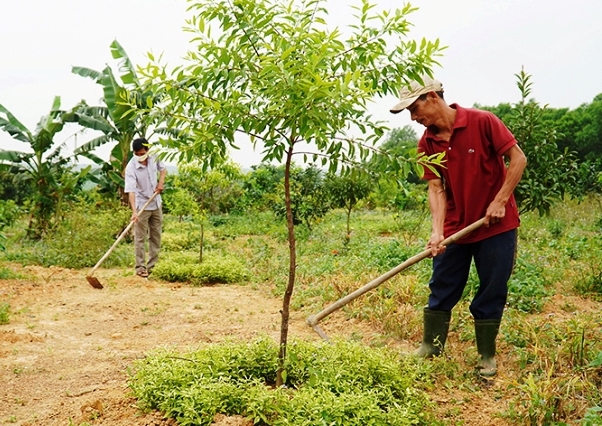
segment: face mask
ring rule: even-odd
[[[140,162],[144,162],[148,157],[148,153],[144,153],[146,154],[140,156],[136,156],[137,161]]]

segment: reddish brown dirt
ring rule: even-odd
[[[85,277],[86,272],[58,268],[22,267],[12,264],[11,269],[25,278],[12,280],[0,280],[0,300],[10,303],[10,323],[0,326],[0,425],[43,426],[75,426],[92,425],[115,426],[164,426],[176,424],[156,412],[144,413],[139,410],[127,387],[128,370],[134,360],[144,357],[149,350],[162,347],[186,349],[232,337],[250,340],[260,335],[268,335],[277,340],[280,332],[280,300],[270,296],[267,290],[241,286],[192,287],[139,278],[119,270],[101,270],[96,275],[104,286],[102,290],[92,289]],[[441,379],[430,391],[441,419],[451,424],[508,426],[508,422],[496,415],[508,405],[505,390],[516,374],[516,362],[509,348],[502,346],[498,357],[499,375],[491,384],[475,384],[475,389],[455,389],[453,380]],[[363,337],[367,342],[380,334],[363,324],[344,319],[338,311],[325,321],[324,328],[331,337]],[[474,342],[459,342],[457,332],[452,332],[446,348],[449,358],[435,361],[460,365],[458,375],[475,361]],[[321,340],[306,324],[304,314],[292,312],[289,337],[298,339]],[[250,422],[242,418],[217,415],[214,421],[215,426],[250,426]],[[388,342],[389,346],[405,351],[416,342]],[[552,306],[569,303],[564,300],[553,300]]]
[[[190,287],[141,278],[115,270],[100,270],[96,276],[104,286],[103,290],[92,289],[85,277],[85,272],[58,268],[20,267],[14,266],[13,270],[26,278],[0,281],[0,300],[10,303],[10,323],[0,327],[0,424],[23,425],[68,425],[97,424],[105,426],[174,425],[159,413],[142,414],[128,393],[127,369],[135,359],[142,358],[148,350],[164,346],[186,349],[202,343],[221,341],[228,337],[248,339],[267,334],[275,339],[279,337],[281,300],[267,296],[266,292],[243,286]],[[293,312],[289,335],[293,338],[320,340],[317,334],[306,325],[304,317]],[[246,426],[250,424],[242,418],[217,416],[214,425]],[[349,321],[334,321],[330,329],[342,335],[356,331]]]

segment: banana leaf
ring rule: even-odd
[[[111,53],[114,59],[121,59],[119,68],[122,73],[121,78],[122,82],[127,85],[135,85],[139,87],[140,85],[139,81],[136,74],[134,65],[133,65],[124,49],[116,39],[110,44]]]
[[[98,71],[89,68],[76,66],[72,66],[72,73],[79,75],[83,77],[90,78],[97,82],[98,83],[100,83],[102,77],[102,73]]]

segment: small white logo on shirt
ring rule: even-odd
[[[474,149],[469,149],[468,152],[469,153],[471,154],[475,152]]]

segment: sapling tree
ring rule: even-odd
[[[243,207],[260,210],[272,209],[280,201],[276,194],[278,186],[283,182],[284,174],[284,167],[266,163],[262,163],[251,168],[253,169],[243,176],[243,181],[242,185],[244,192],[244,199],[242,202]]]
[[[216,166],[209,170],[198,161],[180,162],[178,169],[178,173],[173,179],[175,193],[178,197],[178,191],[185,191],[188,207],[195,207],[189,211],[201,225],[199,261],[203,262],[204,238],[205,222],[209,214],[214,214],[227,212],[235,206],[242,193],[237,182],[242,176],[239,166],[224,158],[221,162],[217,162]]]
[[[514,106],[508,120],[507,124],[525,153],[528,163],[521,180],[515,190],[515,197],[521,212],[537,210],[540,215],[549,213],[551,206],[557,201],[563,199],[565,195],[571,193],[571,189],[578,186],[578,167],[575,155],[567,149],[559,150],[557,143],[557,130],[543,122],[543,115],[546,108],[533,100],[529,100],[532,84],[530,75],[523,70],[516,75],[517,85],[521,94],[521,101]]]
[[[353,169],[350,173],[342,175],[332,173],[328,175],[325,180],[325,191],[329,199],[334,207],[344,208],[346,212],[346,229],[345,244],[349,243],[351,235],[350,217],[352,211],[358,202],[368,197],[376,184],[369,174],[364,173],[359,169]]]
[[[198,209],[198,205],[192,193],[185,188],[178,187],[165,192],[168,196],[165,200],[165,209],[171,214],[177,217],[179,222],[182,222],[185,216],[193,216],[195,211]]]
[[[240,141],[234,135],[247,134],[254,147],[262,149],[264,161],[283,163],[285,167],[284,184],[289,253],[288,279],[283,300],[277,385],[282,385],[286,379],[284,368],[288,335],[290,302],[293,292],[297,265],[295,231],[291,206],[291,170],[294,158],[316,162],[332,171],[338,170],[344,173],[355,164],[368,158],[374,145],[386,131],[386,126],[367,113],[368,106],[377,96],[396,95],[402,86],[430,71],[441,49],[438,41],[418,41],[406,39],[411,25],[407,18],[416,9],[408,4],[394,11],[376,11],[376,5],[365,0],[353,7],[354,20],[347,31],[328,25],[325,1],[315,0],[284,1],[274,0],[189,0],[193,15],[187,22],[186,30],[193,34],[194,48],[188,52],[186,64],[169,71],[166,66],[155,61],[139,71],[154,81],[152,90],[163,98],[158,106],[170,121],[190,132],[191,142],[172,141],[170,147],[176,149],[180,159],[200,158],[206,167],[211,167]],[[403,173],[403,165],[418,160],[400,157],[393,159]]]
[[[307,229],[311,231],[313,224],[323,217],[331,208],[327,195],[325,192],[323,172],[313,164],[308,167],[304,168],[297,166],[291,167],[289,171],[289,180],[290,208],[292,215],[294,225],[305,224]],[[286,217],[287,207],[283,200],[285,199],[284,192],[285,190],[284,185],[278,185],[275,194],[278,200],[272,207],[277,217]]]

